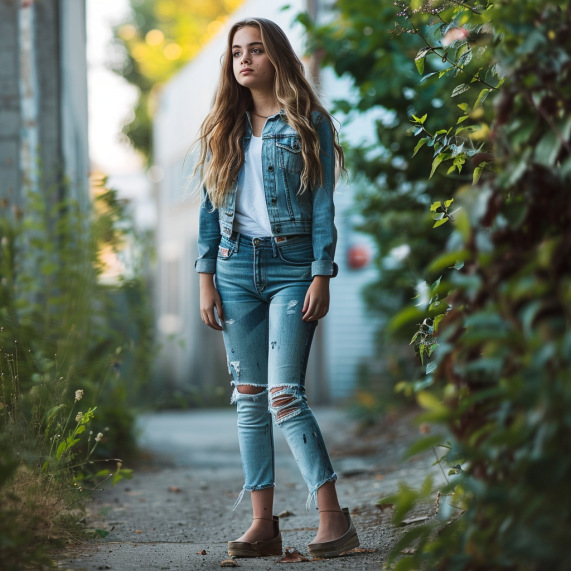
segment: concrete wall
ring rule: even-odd
[[[18,21],[19,11],[16,2],[10,2],[0,1],[0,200],[4,206],[20,207],[20,171],[19,167],[20,145],[20,132],[21,126],[19,72],[20,61],[18,45],[19,35],[19,28]]]
[[[72,195],[86,206],[88,202],[87,92],[85,50],[85,0],[42,0],[25,3],[0,1],[0,198],[8,200],[12,209],[23,211],[25,191],[30,190],[38,192],[52,200]]]

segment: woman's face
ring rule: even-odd
[[[234,76],[237,82],[241,85],[255,91],[264,91],[273,90],[275,70],[268,57],[262,42],[260,31],[257,27],[247,26],[236,31],[232,41],[232,55]]]

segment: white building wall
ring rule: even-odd
[[[166,85],[161,95],[154,125],[154,162],[162,170],[162,178],[157,185],[159,279],[157,290],[157,323],[162,349],[157,365],[157,381],[184,390],[191,386],[201,391],[211,391],[227,384],[229,379],[221,335],[207,328],[200,320],[198,302],[198,277],[194,270],[198,224],[199,197],[184,188],[184,179],[194,167],[189,149],[205,116],[210,108],[213,91],[219,75],[220,59],[225,49],[227,31],[226,27],[197,57]],[[350,210],[353,203],[353,194],[350,186],[340,187],[336,193],[337,225],[339,232],[337,258],[341,274],[331,282],[332,301],[330,315],[319,324],[308,372],[308,392],[313,402],[344,398],[351,395],[354,389],[357,363],[371,355],[374,324],[365,314],[360,294],[361,286],[371,279],[373,269],[348,270],[345,260],[348,246],[368,240],[352,232]],[[282,12],[280,3],[257,0],[249,0],[233,16],[230,23],[248,16],[266,17],[278,23],[286,32],[297,52],[303,55],[304,39],[301,25],[292,26],[295,14],[305,9],[304,0],[289,1],[291,9]],[[322,88],[327,99],[334,99],[336,90],[347,89],[330,74],[323,77]]]

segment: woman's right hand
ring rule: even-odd
[[[223,314],[221,298],[217,290],[214,285],[214,274],[199,273],[200,301],[200,312],[202,321],[210,327],[221,332],[222,327],[216,317],[217,312],[220,323],[223,319]],[[214,310],[216,307],[216,313]]]

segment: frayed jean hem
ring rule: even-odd
[[[276,484],[263,484],[265,485],[253,486],[244,486],[241,491],[232,509],[233,512],[238,506],[242,500],[244,495],[245,491],[250,491],[250,492],[263,490],[265,489],[274,488]]]
[[[333,473],[333,475],[322,482],[318,485],[312,490],[310,490],[306,503],[306,511],[310,511],[309,510],[313,502],[318,509],[317,502],[317,492],[320,487],[327,483],[336,481],[338,477],[336,473]]]

